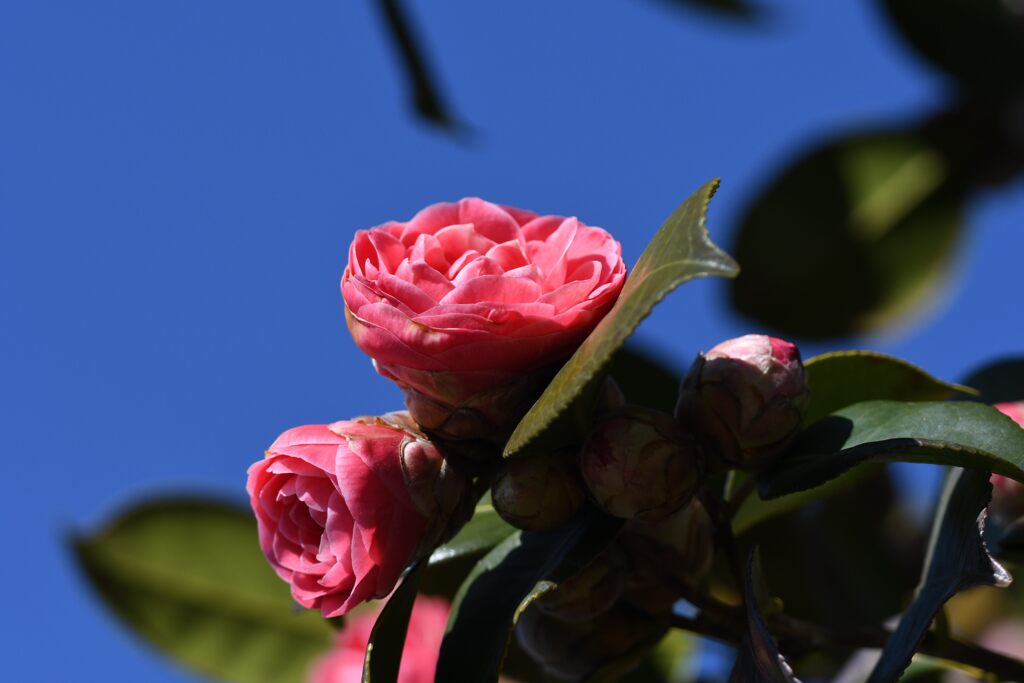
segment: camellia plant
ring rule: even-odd
[[[544,216],[475,199],[428,207],[409,220],[356,232],[341,285],[349,331],[381,375],[402,388],[407,410],[288,429],[247,472],[251,513],[211,501],[168,499],[131,510],[98,533],[76,539],[78,558],[101,594],[131,626],[181,661],[207,674],[238,683],[309,681],[316,683],[452,683],[509,680],[672,681],[695,636],[732,645],[736,652],[729,681],[841,680],[886,683],[955,670],[989,680],[1024,680],[1024,662],[957,636],[944,607],[956,594],[976,586],[1006,587],[1024,540],[1024,403],[987,404],[990,395],[935,379],[909,363],[869,351],[836,352],[804,360],[795,344],[757,333],[725,341],[697,357],[683,379],[623,344],[656,303],[684,282],[702,276],[733,277],[739,267],[707,237],[705,211],[718,182],[710,182],[672,213],[629,274],[612,235],[572,218]],[[915,557],[913,533],[886,539],[892,489],[882,464],[896,461],[949,466],[917,586],[907,586],[906,558]],[[832,567],[826,547],[839,536],[850,563]],[[842,591],[879,576],[872,588],[849,599]],[[878,528],[833,526],[878,522]]]

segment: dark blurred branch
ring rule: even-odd
[[[438,85],[428,66],[424,51],[412,28],[405,9],[399,0],[378,0],[378,5],[382,12],[393,42],[399,53],[413,92],[413,104],[416,111],[421,117],[434,124],[453,132],[460,128],[449,112],[441,97]]]

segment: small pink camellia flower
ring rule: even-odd
[[[268,450],[264,459],[249,467],[247,489],[257,520],[261,548],[278,576],[291,584],[292,597],[304,607],[319,609],[326,618],[341,615],[360,602],[389,595],[405,567],[451,535],[468,516],[472,500],[466,489],[468,482],[446,462],[437,448],[418,432],[406,413],[392,413],[385,416],[294,428],[281,435]]]
[[[1011,521],[1020,516],[1024,515],[1024,484],[999,474],[993,474],[991,480],[993,487],[992,500],[990,508],[993,514],[1007,521]],[[1024,402],[1008,402],[994,405],[995,408],[1024,427]]]
[[[763,467],[782,454],[798,432],[809,403],[809,390],[799,351],[793,343],[764,335],[747,335],[721,343],[697,358],[681,386],[676,411],[677,419],[687,428],[703,435],[711,450],[726,466],[753,469]]]
[[[440,598],[421,596],[416,599],[411,614],[398,677],[398,683],[433,683],[440,648],[450,608],[448,602]],[[338,634],[335,649],[315,663],[311,672],[309,683],[357,683],[361,681],[365,653],[378,612],[377,610],[352,615]]]
[[[397,383],[406,394],[407,407],[421,426],[449,439],[502,439],[543,388],[550,375],[576,348],[616,301],[626,276],[619,243],[601,228],[586,226],[574,218],[544,216],[471,198],[427,207],[408,222],[392,222],[356,233],[341,285],[349,328],[358,346],[373,359],[379,373]]]

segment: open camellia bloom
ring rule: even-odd
[[[440,598],[429,597],[420,595],[415,601],[408,626],[397,683],[433,683],[439,651],[450,609],[448,602]],[[310,683],[357,683],[361,681],[365,655],[370,636],[378,614],[376,610],[355,614],[348,619],[338,635],[335,648],[315,664],[309,679]]]
[[[378,372],[399,384],[405,392],[409,410],[423,427],[452,439],[500,438],[535,398],[557,366],[569,356],[613,305],[627,276],[620,245],[605,230],[584,225],[575,218],[544,216],[472,198],[429,206],[407,222],[393,222],[357,232],[349,252],[349,263],[341,283],[349,327],[358,346],[374,359]]]
[[[1020,516],[1024,516],[1024,484],[1003,475],[994,474],[991,479],[993,486],[991,506],[991,511],[998,517],[1008,521]],[[1019,424],[1024,428],[1024,402],[1007,402],[993,405],[995,408]]]
[[[257,519],[261,549],[278,575],[290,583],[293,597],[305,607],[320,609],[325,617],[338,616],[364,600],[385,597],[394,588],[404,568],[417,557],[428,552],[469,515],[462,509],[473,502],[465,489],[468,483],[446,463],[437,448],[418,433],[406,413],[393,413],[385,416],[294,428],[281,435],[268,450],[264,459],[249,467],[247,491]]]

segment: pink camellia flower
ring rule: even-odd
[[[500,440],[534,400],[550,375],[575,349],[613,305],[627,276],[619,243],[601,228],[586,226],[574,218],[544,216],[471,198],[427,207],[408,222],[392,222],[356,233],[341,285],[349,327],[358,346],[373,358],[378,372],[397,383],[406,394],[407,407],[422,427],[447,438]]]
[[[991,478],[993,489],[991,507],[993,514],[1005,520],[1009,521],[1024,514],[1024,484],[1003,475],[995,474]],[[1024,427],[1024,402],[1007,402],[993,405],[995,408]]]
[[[398,679],[398,683],[433,683],[439,651],[450,609],[448,602],[440,598],[421,596],[417,597],[412,610],[402,656]],[[357,614],[350,616],[337,637],[335,648],[314,664],[308,683],[359,683],[362,679],[362,671],[366,649],[379,610]]]
[[[809,402],[809,388],[798,348],[790,342],[765,335],[748,335],[722,342],[696,359],[681,386],[676,411],[677,418],[686,428],[702,435],[714,456],[725,466],[752,469],[766,466],[783,453],[798,433]]]
[[[446,462],[437,448],[422,435],[404,412],[377,417],[294,428],[281,435],[268,450],[264,459],[249,467],[247,490],[257,518],[260,546],[277,575],[291,584],[292,595],[302,606],[320,609],[325,617],[338,616],[364,600],[383,597],[391,592],[406,565],[429,552],[467,519],[472,500],[466,489],[469,482]]]

